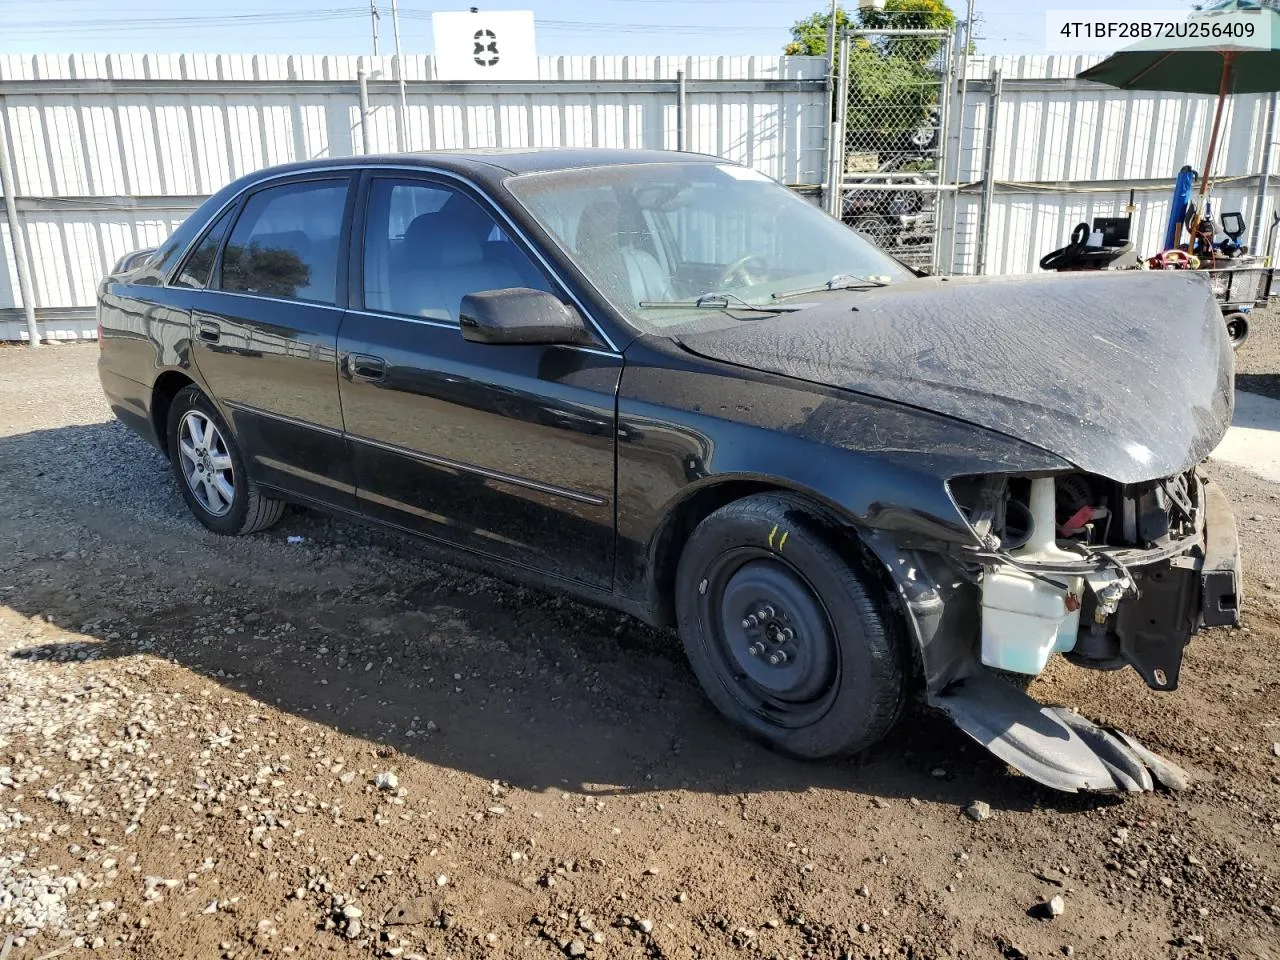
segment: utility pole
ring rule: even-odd
[[[5,113],[0,112],[0,191],[6,209],[19,287],[28,334],[29,347],[35,348],[40,346],[40,336],[35,315],[35,297],[25,236],[17,207],[16,183],[10,163],[5,126]],[[0,96],[0,111],[4,109],[4,98]]]
[[[379,53],[379,23],[380,17],[377,8],[377,0],[370,0],[370,8],[372,29],[373,55],[378,57]]]
[[[827,131],[826,179],[826,194],[824,198],[826,210],[834,216],[839,216],[839,170],[843,163],[836,158],[843,156],[843,144],[837,144],[838,126],[835,121],[837,76],[836,69],[836,46],[835,41],[838,0],[831,0],[826,52],[827,56],[827,93],[825,103],[824,125]]]
[[[371,137],[369,124],[368,73],[362,62],[357,72],[361,138],[361,152],[366,155],[371,153]]]
[[[829,65],[834,63],[836,42],[836,28],[838,5],[838,0],[832,0],[830,9],[829,24],[827,43],[827,52]],[[834,71],[829,68],[829,76],[834,76]]]
[[[402,52],[397,0],[391,0],[391,10],[392,14],[399,96],[398,128],[399,134],[398,150],[404,152],[407,148],[408,139],[407,118],[407,104],[405,78],[404,74],[405,68]]]

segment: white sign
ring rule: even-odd
[[[437,80],[537,80],[537,64],[533,11],[502,11],[473,12],[436,12],[432,14],[435,72]]]

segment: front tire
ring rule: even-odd
[[[168,448],[181,491],[189,509],[199,522],[213,532],[225,535],[244,535],[264,529],[279,521],[286,504],[265,494],[249,477],[241,453],[229,428],[208,397],[194,384],[178,392],[171,405],[167,427]]]
[[[710,701],[729,719],[776,750],[796,758],[812,759],[861,751],[884,737],[896,722],[905,704],[908,661],[896,622],[876,581],[859,570],[854,549],[836,539],[803,501],[783,494],[760,494],[726,505],[703,520],[691,535],[678,564],[676,598],[679,631],[691,665]]]

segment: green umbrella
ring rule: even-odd
[[[1248,11],[1258,18],[1260,30],[1269,29],[1271,49],[1224,44],[1211,49],[1161,49],[1161,40],[1146,40],[1125,48],[1079,74],[1079,78],[1125,89],[1218,95],[1201,185],[1199,210],[1204,209],[1226,96],[1230,93],[1259,93],[1280,90],[1280,12],[1274,0],[1226,0],[1190,17],[1188,21],[1211,20],[1225,13]]]

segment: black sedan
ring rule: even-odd
[[[1239,575],[1234,523],[1223,496],[1198,467],[1224,433],[1232,412],[1232,354],[1210,288],[1192,273],[953,279],[918,277],[801,198],[749,168],[691,154],[574,150],[441,153],[309,162],[253,173],[213,195],[157,250],[128,257],[100,286],[101,381],[116,415],[169,456],[192,514],[210,530],[236,536],[266,529],[290,502],[358,516],[431,539],[486,567],[675,627],[710,701],[737,724],[781,751],[806,759],[862,750],[887,734],[916,690],[987,747],[1029,775],[1061,789],[1142,790],[1182,774],[1128,738],[1031,699],[1019,688],[1058,652],[1083,669],[1134,668],[1154,690],[1175,689],[1185,643],[1200,626],[1236,622]]]

